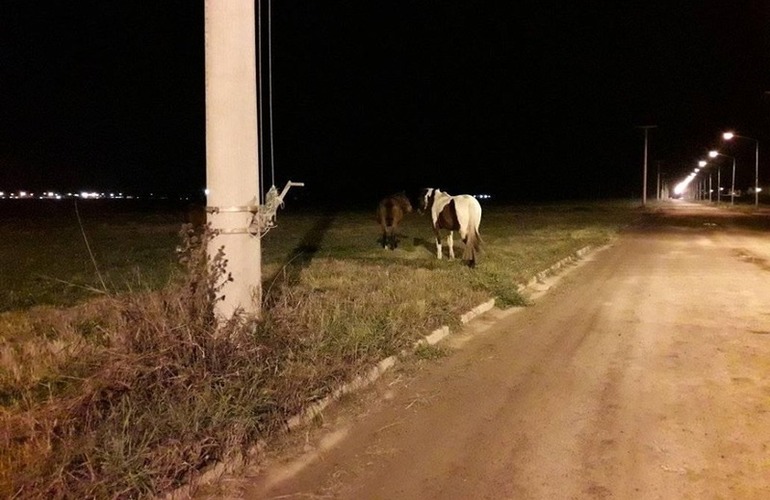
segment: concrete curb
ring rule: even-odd
[[[287,422],[287,431],[293,430],[310,422],[332,403],[342,396],[367,387],[373,383],[383,374],[397,363],[397,355],[392,355],[380,361],[365,374],[358,377],[334,390],[331,394],[319,401],[314,403],[301,413],[293,416]],[[232,460],[215,464],[195,478],[195,486],[200,486],[208,484],[217,480],[226,474],[234,471],[244,463],[244,456],[237,456]],[[524,285],[517,286],[519,292],[540,283],[560,269],[578,260],[592,249],[589,245],[578,250],[572,255],[560,260],[545,270],[538,273]],[[478,316],[492,309],[496,303],[494,298],[477,306],[460,316],[460,320],[463,325],[468,323]],[[444,325],[416,342],[415,347],[425,344],[434,345],[451,334],[449,326]],[[164,500],[178,500],[189,498],[192,484],[182,487],[163,496]],[[253,455],[257,453],[267,445],[263,442],[259,442],[250,449],[248,454]]]
[[[554,274],[560,269],[580,259],[593,248],[591,246],[587,246],[578,250],[572,255],[564,258],[558,261],[547,269],[538,273],[525,284],[520,284],[518,287],[519,292],[532,287],[538,284],[542,284],[546,278]]]
[[[375,381],[384,373],[395,365],[398,357],[394,355],[382,360],[369,371],[366,375],[357,377],[352,381],[343,385],[321,401],[315,403],[301,414],[291,417],[288,422],[288,429],[291,430],[308,422],[314,418],[330,404],[344,395],[366,387]],[[589,245],[578,250],[572,255],[560,260],[545,270],[540,272],[525,285],[519,287],[520,291],[539,283],[543,282],[545,278],[553,274],[560,269],[583,257],[591,249]],[[494,298],[476,306],[460,316],[460,320],[463,325],[468,323],[476,317],[492,309],[496,303]],[[451,334],[449,326],[443,325],[415,343],[415,347],[423,344],[434,345]]]

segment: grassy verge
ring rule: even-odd
[[[186,231],[167,246],[168,278],[162,287],[147,283],[128,292],[116,289],[69,307],[45,307],[0,314],[0,496],[23,498],[46,497],[146,497],[185,483],[193,472],[245,449],[257,440],[268,440],[285,428],[286,420],[381,359],[413,345],[416,340],[440,325],[458,326],[460,314],[494,296],[500,305],[523,304],[516,285],[584,246],[604,244],[637,215],[628,207],[601,205],[558,205],[532,207],[489,207],[481,224],[484,248],[478,267],[472,271],[456,261],[437,260],[426,216],[411,216],[401,227],[401,246],[393,252],[379,248],[374,213],[279,214],[279,226],[263,238],[265,293],[261,322],[238,318],[218,329],[213,322],[213,301],[227,275],[220,257],[206,263],[199,240]],[[176,245],[181,245],[181,265],[174,263]]]

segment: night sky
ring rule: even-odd
[[[273,149],[265,126],[261,137],[264,182],[304,181],[301,198],[316,201],[331,199],[375,200],[391,191],[433,186],[453,192],[490,193],[502,200],[641,198],[644,134],[638,125],[658,125],[649,133],[649,196],[653,196],[657,169],[666,178],[683,178],[710,149],[719,146],[723,129],[760,140],[760,183],[770,183],[770,72],[770,3],[763,1],[650,1],[598,2],[566,0],[527,0],[491,2],[394,0],[388,2],[284,0],[271,5]],[[204,5],[203,0],[76,0],[5,0],[0,18],[0,190],[86,189],[169,194],[199,192],[205,187]],[[754,142],[740,141],[721,151],[738,157],[738,188],[754,184]],[[262,2],[263,63],[267,55],[267,0]],[[261,122],[269,123],[265,105]]]

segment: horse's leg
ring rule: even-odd
[[[393,249],[392,244],[393,226],[386,224],[383,227],[383,248],[388,249]]]
[[[391,226],[391,249],[395,250],[398,245],[398,226],[402,218],[402,215],[399,209],[394,209],[393,220]]]
[[[463,260],[465,260],[469,253],[468,248],[468,231],[461,228],[458,232],[464,247],[463,250]],[[472,264],[471,267],[473,267]]]
[[[438,231],[434,230],[435,241],[436,247],[436,251],[437,259],[441,260],[442,258],[442,252],[441,237]]]
[[[468,237],[469,235],[468,230],[460,230],[460,235],[462,239],[464,247],[463,250],[463,259],[467,265],[471,268],[475,268],[475,253],[472,247],[473,243],[474,242],[470,242]]]
[[[450,260],[455,258],[453,244],[453,231],[450,231],[448,236],[447,237],[447,243],[449,254],[449,258]]]

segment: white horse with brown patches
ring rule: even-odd
[[[432,217],[432,226],[435,238],[437,259],[442,259],[442,231],[447,231],[446,242],[450,259],[454,259],[453,232],[457,230],[464,244],[463,261],[471,268],[475,267],[477,257],[480,251],[481,238],[479,233],[482,211],[480,204],[475,197],[465,194],[453,196],[436,188],[427,188],[422,191],[419,201],[418,212],[429,211]]]

